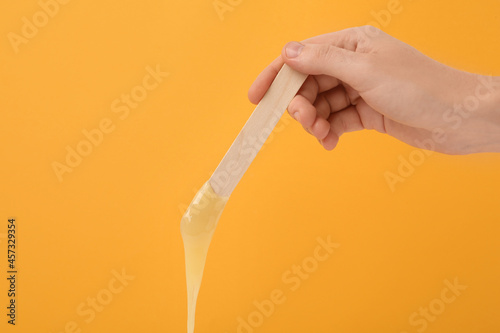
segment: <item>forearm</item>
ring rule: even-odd
[[[495,80],[497,89],[495,90],[493,94],[493,98],[491,107],[494,109],[498,116],[500,113],[500,76],[498,76],[494,78]]]

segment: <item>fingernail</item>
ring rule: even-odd
[[[300,122],[299,116],[299,112],[295,112],[294,114],[293,112],[293,118],[298,121]]]
[[[297,42],[291,42],[287,44],[286,47],[285,51],[288,58],[294,58],[299,56],[304,46],[304,45],[301,44]]]

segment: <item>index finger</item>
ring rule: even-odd
[[[279,56],[268,66],[259,74],[249,89],[248,93],[248,97],[250,101],[254,104],[258,104],[269,88],[273,81],[276,76],[283,66],[284,62],[281,56]]]

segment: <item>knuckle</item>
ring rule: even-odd
[[[370,40],[374,39],[382,34],[382,30],[372,25],[365,25],[360,27],[359,28],[358,33],[364,37],[365,39]]]
[[[329,60],[332,54],[331,46],[327,44],[323,45],[317,49],[317,56],[318,60],[322,61]]]
[[[344,63],[348,62],[348,60],[344,52],[339,52],[338,48],[334,46],[329,44],[325,44],[323,47],[319,48],[318,53],[318,60],[324,62],[328,63],[332,61]]]
[[[346,133],[348,131],[349,127],[348,123],[345,118],[342,118],[338,121],[340,121],[340,125],[341,133]]]

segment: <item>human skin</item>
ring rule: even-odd
[[[410,145],[448,154],[465,154],[481,152],[500,152],[500,77],[485,76],[458,70],[433,60],[410,46],[373,27],[367,26],[353,28],[318,36],[299,42],[290,42],[283,48],[281,56],[274,60],[257,78],[250,88],[248,95],[251,103],[258,104],[284,63],[296,70],[309,75],[301,89],[288,106],[288,112],[328,150],[332,150],[337,144],[341,135],[347,132],[369,129],[388,134]]]

